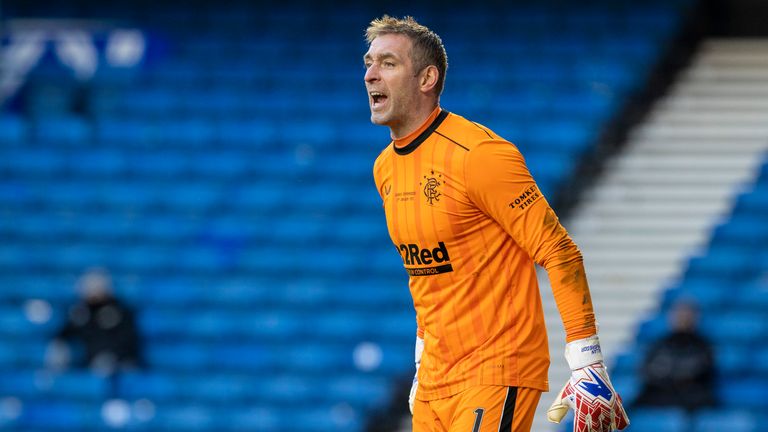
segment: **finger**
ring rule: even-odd
[[[566,405],[562,404],[557,405],[553,404],[547,411],[547,418],[549,422],[556,423],[560,423],[568,411],[568,407]]]
[[[622,407],[618,413],[617,412],[616,423],[616,429],[619,430],[623,430],[628,427],[629,423],[630,423],[626,413]]]
[[[589,432],[595,432],[600,430],[595,428],[595,424],[593,420],[593,416],[589,413],[585,415],[585,421],[586,431]]]
[[[609,432],[607,421],[608,423],[607,413],[603,411],[598,407],[595,412],[594,412],[589,416],[592,421],[590,422],[591,426],[591,430],[595,432]]]
[[[617,429],[617,418],[615,412],[612,410],[610,413],[609,431],[613,431]]]
[[[613,426],[615,430],[623,430],[628,426],[629,422],[626,412],[624,409],[620,399],[619,398],[618,402],[613,409],[613,413],[615,416],[615,423]]]
[[[556,396],[555,399],[547,411],[547,415],[548,421],[555,423],[560,423],[562,419],[567,413],[568,407],[563,401],[562,396],[568,384],[566,384]]]
[[[614,420],[614,415],[611,409],[602,413],[600,417],[600,430],[606,432],[611,432],[615,430],[612,426]]]

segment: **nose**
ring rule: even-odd
[[[366,71],[364,77],[365,82],[367,83],[371,83],[376,81],[380,79],[379,72],[377,65],[375,63],[366,69]]]

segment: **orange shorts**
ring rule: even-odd
[[[529,432],[532,425],[535,411],[541,395],[541,390],[519,387],[489,386],[483,385],[472,387],[451,397],[429,401],[415,400],[413,410],[413,432]]]

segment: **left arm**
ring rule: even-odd
[[[554,297],[561,315],[566,333],[566,343],[596,335],[595,318],[581,254],[538,188],[526,166],[523,157],[513,144],[503,141],[487,141],[472,150],[467,162],[467,180],[470,197],[479,208],[500,224],[509,235],[540,265],[546,269],[551,283]]]
[[[560,422],[569,408],[575,409],[574,431],[608,431],[625,428],[629,423],[620,398],[613,388],[607,375],[597,334],[594,312],[583,264],[582,255],[539,190],[528,170],[522,156],[515,146],[505,141],[491,140],[479,145],[470,152],[466,168],[469,196],[478,207],[501,225],[504,229],[536,262],[547,270],[554,296],[566,333],[565,356],[573,375],[558,395],[548,413],[549,421]]]

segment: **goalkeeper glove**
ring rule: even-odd
[[[629,420],[623,407],[621,398],[614,389],[609,379],[602,355],[597,335],[591,337],[571,342],[566,345],[565,354],[566,359],[572,372],[571,378],[557,395],[547,414],[548,420],[559,424],[569,408],[574,409],[574,432],[607,432],[617,430],[622,430],[629,425]]]
[[[413,409],[415,398],[416,393],[418,386],[418,372],[424,347],[424,340],[420,337],[417,336],[415,346],[415,361],[416,371],[413,380],[412,386],[410,392],[408,403],[411,414],[413,414]]]

